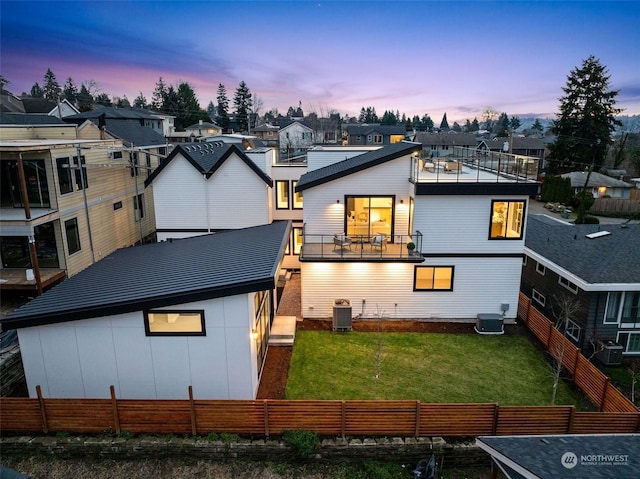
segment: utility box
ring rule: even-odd
[[[333,331],[350,331],[352,328],[352,307],[349,299],[335,299],[333,307]]]
[[[601,342],[601,350],[596,354],[597,359],[605,365],[622,365],[622,354],[624,349],[622,345],[613,341],[608,340]]]
[[[478,334],[491,334],[498,335],[504,333],[503,321],[503,317],[501,314],[493,313],[481,313],[477,315],[475,330]]]

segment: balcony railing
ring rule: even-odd
[[[539,159],[535,157],[525,156],[472,148],[460,147],[454,147],[451,155],[433,158],[414,158],[412,169],[413,179],[418,182],[448,182],[459,183],[463,182],[482,183],[500,182],[505,183],[532,183],[537,181]]]
[[[384,241],[375,241],[376,234],[368,235],[306,234],[304,226],[302,236],[303,242],[300,254],[300,261],[393,261],[422,262],[422,235],[418,230],[412,235],[392,235],[386,236]],[[411,243],[416,247],[411,250],[406,247]]]

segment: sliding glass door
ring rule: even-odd
[[[395,196],[346,196],[345,221],[346,226],[345,230],[347,235],[359,239],[368,240],[369,237],[379,233],[383,233],[391,237],[393,233]]]

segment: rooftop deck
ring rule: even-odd
[[[382,246],[372,244],[372,237],[360,235],[348,236],[348,241],[334,241],[334,235],[315,235],[303,234],[303,243],[300,255],[300,261],[318,261],[375,262],[395,262],[400,261],[414,263],[424,262],[421,252],[422,236],[418,231],[414,237],[416,249],[411,252],[407,249],[407,243],[412,242],[412,237],[407,235],[394,235],[392,243],[390,237]]]

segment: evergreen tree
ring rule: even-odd
[[[1,75],[0,76],[0,89],[4,89],[5,86],[10,83],[10,82]]]
[[[531,129],[535,131],[539,134],[542,134],[544,129],[542,124],[539,119],[536,118],[531,128]]]
[[[131,108],[131,104],[126,95],[122,96],[124,97],[114,97],[113,102],[117,108]]]
[[[472,131],[472,127],[471,123],[469,119],[467,119],[465,125],[465,130],[466,132],[470,132]]]
[[[497,122],[495,124],[495,132],[497,136],[506,136],[509,129],[510,124],[508,115],[504,112],[499,115]]]
[[[133,106],[137,108],[141,108],[146,109],[148,105],[147,104],[147,100],[141,91],[138,96],[134,99],[134,103]]]
[[[74,105],[77,105],[77,102],[79,93],[77,87],[70,76],[66,81],[63,90],[63,94],[65,99]]]
[[[442,119],[440,126],[440,129],[445,131],[449,130],[449,124],[448,124],[446,112],[445,112]]]
[[[418,115],[414,115],[412,118],[412,123],[414,128],[416,128],[416,130],[422,130],[422,127],[421,123],[420,118]]]
[[[384,125],[397,125],[398,121],[395,115],[392,111],[386,111],[386,109],[380,122],[380,123]]]
[[[454,122],[453,127],[452,129],[457,132],[461,132],[462,130],[461,126],[456,122]]]
[[[217,115],[215,119],[216,124],[220,126],[224,130],[222,131],[227,131],[229,127],[229,118],[228,114],[229,100],[228,100],[225,86],[223,84],[219,84],[217,92]]]
[[[428,114],[424,114],[421,120],[422,127],[424,131],[432,131],[434,127],[434,123],[433,121]]]
[[[235,92],[234,99],[234,104],[237,123],[241,131],[247,131],[248,127],[248,116],[252,106],[252,96],[250,90],[244,81],[241,81]]]
[[[211,121],[215,121],[216,111],[216,109],[214,104],[211,100],[208,105],[206,110],[208,115],[211,120]]]
[[[95,100],[84,83],[81,86],[77,101],[78,101],[78,107],[80,111],[86,111],[91,110]]]
[[[102,105],[106,107],[110,107],[113,106],[112,102],[107,93],[102,93],[97,95],[96,96],[94,100],[96,104],[98,104]]]
[[[602,166],[611,141],[611,134],[617,125],[622,125],[614,116],[623,110],[615,108],[615,101],[618,91],[610,90],[608,70],[592,54],[579,67],[572,70],[567,78],[567,83],[563,90],[565,94],[560,100],[559,112],[550,131],[556,135],[556,140],[549,147],[548,172],[554,173],[561,168],[576,169],[584,169],[587,164],[597,169]]]
[[[165,101],[167,93],[167,87],[164,82],[162,77],[159,77],[159,79],[156,83],[155,89],[152,95],[152,100],[151,104],[154,110],[162,111]]]
[[[60,98],[62,91],[61,87],[57,81],[55,76],[51,70],[52,69],[48,69],[44,77],[43,92],[44,98],[51,101],[56,101]]]
[[[520,119],[516,116],[512,116],[510,120],[509,121],[509,125],[510,129],[514,131],[518,129],[521,125],[521,123]]]
[[[362,107],[358,118],[358,123],[365,123],[366,121],[366,111],[364,107]]]
[[[33,98],[42,98],[44,97],[44,93],[38,82],[35,82],[30,91],[30,96]]]
[[[479,122],[477,118],[474,118],[474,119],[471,124],[471,129],[468,131],[475,132],[479,131],[480,127]]]
[[[207,113],[201,109],[194,90],[188,82],[181,82],[178,86],[176,93],[176,120],[175,118],[176,128],[182,130],[191,125],[198,123],[199,120],[210,121]]]

